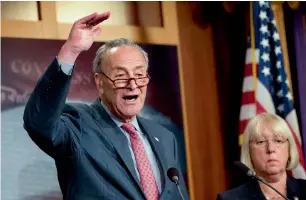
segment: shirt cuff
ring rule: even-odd
[[[75,65],[65,63],[58,60],[57,60],[61,68],[62,72],[66,74],[67,75],[71,75],[73,70],[73,66]]]

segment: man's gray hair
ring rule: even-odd
[[[115,47],[125,46],[129,46],[134,47],[140,51],[144,57],[146,62],[146,69],[148,69],[149,64],[148,66],[149,61],[148,59],[148,55],[143,49],[143,48],[127,39],[123,38],[117,38],[119,39],[114,39],[107,42],[103,45],[97,50],[96,55],[93,62],[93,69],[94,73],[102,73],[102,69],[103,67],[102,65],[105,55],[108,51],[109,50]]]

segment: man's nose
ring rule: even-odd
[[[137,87],[137,85],[135,79],[134,79],[130,80],[130,81],[127,86],[127,88],[131,89],[132,90],[136,89]]]

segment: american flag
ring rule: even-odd
[[[270,2],[260,1],[258,2],[252,2],[254,43],[255,49],[252,50],[251,45],[247,48],[242,94],[242,103],[240,113],[240,124],[239,128],[240,132],[239,139],[240,145],[242,142],[243,136],[248,120],[258,114],[264,112],[269,112],[280,116],[285,119],[292,131],[299,153],[299,164],[297,168],[292,171],[292,175],[297,178],[301,178],[306,179],[306,174],[304,158],[302,150],[302,143],[296,112],[294,107],[293,96],[289,86],[289,82],[285,70],[280,38],[273,15]],[[256,63],[253,65],[253,58]]]

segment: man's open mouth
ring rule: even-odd
[[[126,101],[135,101],[138,97],[138,95],[127,95],[122,98]]]

